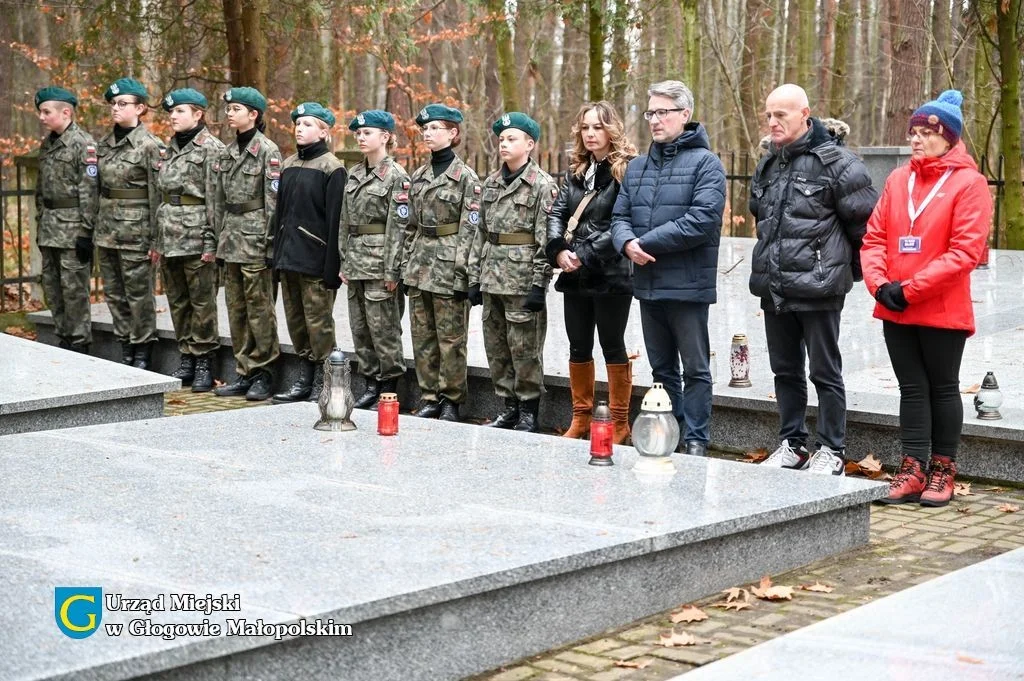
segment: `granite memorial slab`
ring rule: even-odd
[[[433,680],[460,678],[630,622],[759,575],[787,570],[868,542],[869,502],[885,494],[885,484],[675,455],[675,475],[636,474],[636,450],[618,447],[611,468],[588,466],[588,443],[401,416],[398,436],[377,436],[375,413],[356,410],[357,432],[315,432],[316,404],[300,404],[0,437],[0,670],[0,678],[14,680],[188,679]],[[87,640],[73,640],[58,627],[55,587],[102,588],[100,620]],[[87,628],[87,617],[69,610],[68,623]],[[190,594],[207,605],[199,611],[187,608]],[[119,608],[141,603],[149,613]]]

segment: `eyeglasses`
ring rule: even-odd
[[[936,131],[928,129],[924,129],[916,131],[912,131],[907,134],[906,139],[909,142],[917,138],[924,142],[940,134]]]
[[[429,123],[421,127],[420,133],[430,132],[434,133],[450,129],[445,126],[440,124],[429,124]]]
[[[133,106],[139,104],[139,101],[123,100],[114,100],[109,103],[110,108],[121,110],[128,108],[129,106]]]
[[[225,114],[234,114],[241,113],[246,111],[246,107],[242,105],[227,105],[224,110]]]
[[[643,116],[648,122],[656,118],[663,119],[670,113],[675,112],[680,112],[686,109],[682,108],[674,108],[670,109],[666,109],[648,110],[643,112]]]

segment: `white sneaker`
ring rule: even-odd
[[[794,449],[789,443],[789,441],[784,439],[780,445],[768,458],[761,462],[763,466],[797,470],[802,470],[807,468],[810,456],[808,451],[804,446]]]
[[[811,458],[808,466],[810,473],[824,474],[836,476],[845,476],[845,462],[838,452],[822,444]]]

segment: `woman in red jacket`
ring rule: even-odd
[[[884,339],[900,386],[900,427],[903,458],[898,472],[891,482],[889,496],[881,503],[898,504],[919,501],[922,506],[945,506],[953,495],[956,456],[963,420],[963,408],[959,388],[959,371],[966,340],[975,331],[969,279],[984,250],[992,218],[992,200],[986,181],[960,139],[962,93],[950,89],[918,109],[910,119],[908,139],[912,149],[911,163],[896,169],[888,178],[868,225],[861,253],[865,285],[877,301],[873,316],[883,320]]]

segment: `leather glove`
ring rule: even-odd
[[[539,286],[534,285],[524,301],[524,308],[529,311],[534,312],[538,312],[543,310],[545,305],[545,289]]]
[[[466,291],[454,290],[453,293],[454,300],[457,302],[464,302],[468,300],[468,294]]]
[[[896,312],[904,312],[909,305],[903,293],[902,286],[897,282],[890,282],[878,288],[875,296],[877,301],[889,310]]]
[[[89,237],[76,237],[75,244],[75,250],[76,256],[80,263],[84,264],[91,263],[93,258],[94,246],[92,239]]]
[[[467,298],[472,306],[480,305],[483,302],[481,289],[479,283],[474,285],[471,285],[467,293]]]

